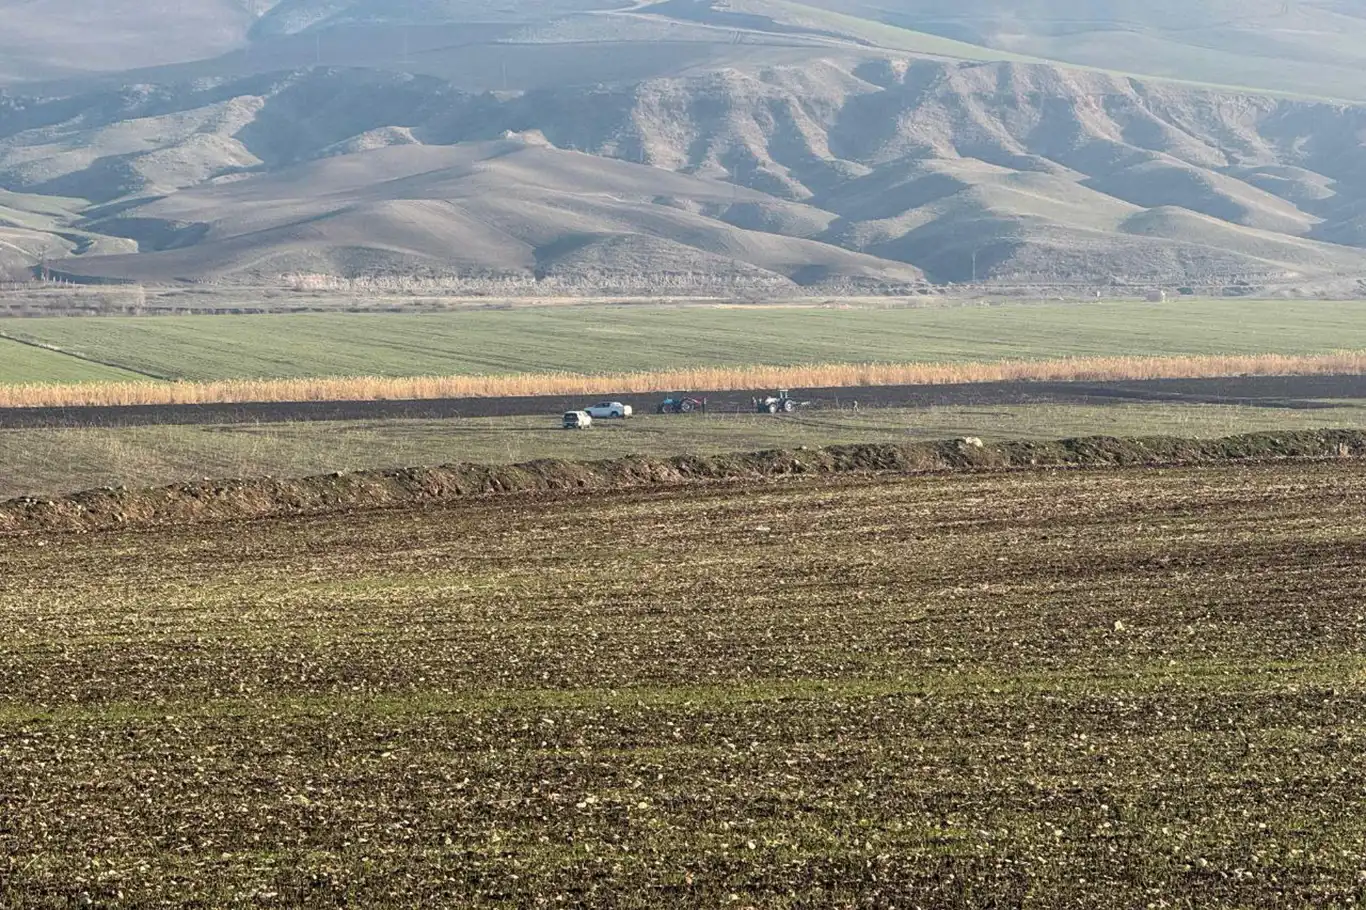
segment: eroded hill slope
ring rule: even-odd
[[[91,203],[60,229],[137,242],[136,255],[68,244],[68,274],[147,281],[213,278],[264,280],[302,271],[351,276],[417,271],[434,276],[506,275],[610,286],[625,274],[711,275],[767,288],[877,283],[956,282],[1271,284],[1350,279],[1366,272],[1366,107],[1204,89],[1045,65],[886,59],[724,69],[633,83],[494,94],[462,92],[441,79],[372,71],[319,69],[171,86],[141,86],[65,97],[0,99],[0,189],[77,198]]]

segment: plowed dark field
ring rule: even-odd
[[[883,907],[1345,907],[1366,897],[1366,464],[1334,462],[807,479],[610,493],[513,495],[432,508],[143,531],[0,538],[0,907],[300,906]]]
[[[1208,379],[1166,379],[1094,382],[1072,381],[1006,382],[908,386],[863,386],[794,390],[794,395],[818,408],[877,407],[911,408],[1037,404],[1098,404],[1136,402],[1243,405],[1278,408],[1327,408],[1335,401],[1366,399],[1366,376],[1245,376]],[[651,413],[664,394],[571,397],[559,396],[441,399],[398,401],[330,401],[46,408],[0,408],[0,429],[135,426],[166,424],[210,424],[393,419],[436,419],[552,415],[606,398],[630,404],[638,413]],[[704,392],[710,410],[721,413],[752,410],[754,392]]]

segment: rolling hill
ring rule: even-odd
[[[1036,0],[803,0],[804,4],[848,17],[916,30],[992,50],[1135,74],[1315,96],[1366,99],[1366,88],[1361,75],[1366,64],[1366,5],[1357,0]],[[734,0],[764,5],[768,0]]]
[[[1357,0],[1151,0],[765,0],[379,0],[178,0],[173,4],[150,4],[140,0],[0,0],[0,82],[48,80],[137,69],[140,80],[159,82],[242,75],[317,65],[373,67],[437,76],[468,90],[542,88],[578,78],[607,81],[676,75],[688,69],[753,61],[789,64],[831,52],[864,53],[882,51],[961,60],[1060,63],[1123,73],[1306,96],[1366,101],[1366,7]]]
[[[806,239],[732,225],[727,216],[764,205],[784,209],[763,194],[714,181],[550,147],[521,138],[447,146],[398,145],[287,168],[264,177],[193,189],[128,209],[91,227],[135,239],[142,253],[95,257],[66,266],[82,275],[154,282],[229,277],[240,281],[267,280],[286,274],[330,274],[351,278],[379,274],[402,274],[421,278],[532,277],[572,287],[751,287],[779,289],[830,282],[911,285],[921,282],[919,269]],[[801,206],[788,204],[793,222],[802,219]]]
[[[115,72],[143,66],[192,62],[241,48],[267,0],[186,0],[174,4],[127,0],[0,0],[0,84],[11,81],[62,78],[89,72]]]

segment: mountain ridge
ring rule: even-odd
[[[34,214],[18,202],[0,210],[0,269],[17,278],[48,265],[77,280],[273,282],[302,271],[349,278],[409,271],[452,282],[483,276],[597,287],[652,274],[790,290],[988,281],[1067,285],[1316,285],[1354,280],[1366,268],[1366,106],[1160,81],[1015,58],[962,60],[890,46],[958,51],[957,45],[878,21],[897,18],[880,0],[676,0],[630,5],[609,0],[559,0],[539,18],[514,0],[492,6],[465,0],[289,0],[252,6],[218,0],[251,50],[119,76],[0,89],[0,189],[19,199],[61,199]],[[324,54],[328,39],[364,43],[374,44],[363,65],[270,68],[275,52]],[[484,73],[517,88],[470,88],[469,73],[513,51],[549,62],[534,72]],[[1134,28],[1170,29],[1195,15],[1158,2],[1150,11],[1111,3],[1096,8],[1135,17]],[[662,23],[683,29],[697,49],[679,57],[648,35]],[[385,178],[386,169],[425,157],[442,176]],[[1318,16],[1319,0],[1286,0],[1288,13]],[[385,42],[400,39],[413,71],[397,68]],[[1258,1],[1248,14],[1259,22],[1276,12]],[[991,0],[970,0],[962,14],[994,8]],[[926,1],[923,13],[957,8]],[[1212,12],[1199,27],[1224,27]],[[628,20],[647,31],[612,30]]]

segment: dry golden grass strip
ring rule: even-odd
[[[367,400],[405,400],[472,397],[477,398],[547,395],[587,395],[689,391],[722,391],[774,388],[816,388],[897,385],[932,385],[1010,381],[1090,381],[1171,378],[1209,378],[1256,375],[1354,375],[1366,373],[1366,350],[1312,355],[1259,354],[1150,357],[1126,356],[954,363],[822,364],[791,366],[703,367],[652,372],[588,374],[559,373],[476,376],[303,378],[193,382],[124,382],[0,385],[0,407],[52,407]]]

